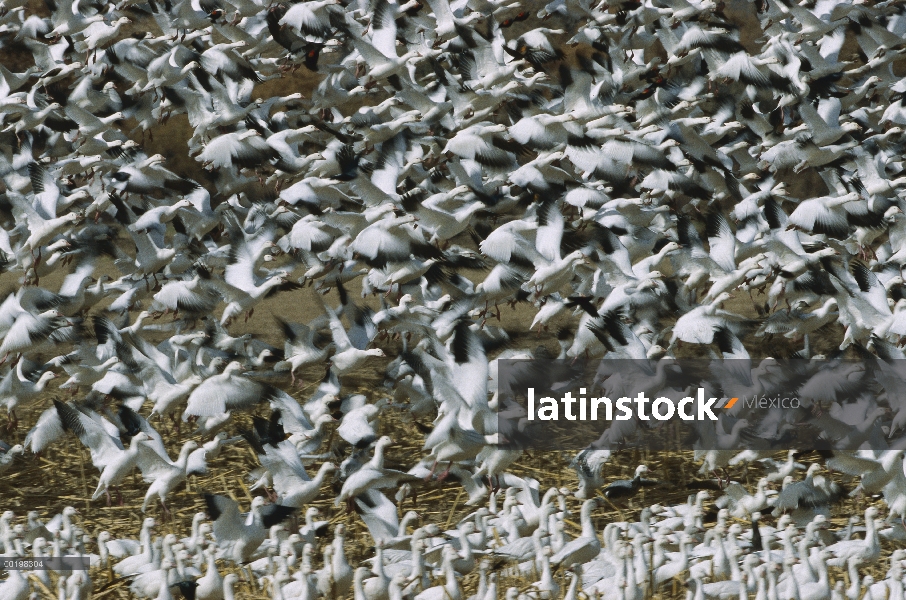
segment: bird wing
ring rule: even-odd
[[[279,410],[281,414],[281,423],[285,430],[290,433],[297,433],[314,429],[314,428],[307,415],[297,400],[285,392],[279,389],[268,385],[263,386],[262,400],[268,401],[273,410]]]
[[[25,197],[11,190],[7,191],[6,196],[13,206],[14,217],[18,223],[23,216],[28,224],[29,231],[33,231],[45,223],[46,220],[31,204]]]
[[[353,251],[371,259],[382,257],[389,261],[400,261],[407,260],[412,252],[408,240],[394,234],[386,229],[380,220],[362,230],[352,244]]]
[[[371,21],[372,35],[371,42],[374,47],[385,56],[395,58],[398,56],[396,48],[397,28],[395,21],[398,6],[395,0],[391,1],[385,0],[375,0],[373,4],[373,11]]]
[[[316,294],[324,309],[328,317],[331,333],[335,344],[339,353],[352,347],[347,333],[336,313],[328,306],[320,294]]]
[[[260,514],[263,526],[267,529],[282,522],[296,510],[295,508],[277,504],[270,504],[259,509],[259,514]]]
[[[213,533],[219,545],[229,541],[240,539],[243,535],[245,528],[244,520],[239,511],[238,504],[228,497],[206,493],[204,497],[208,514],[213,521]]]
[[[71,120],[77,123],[80,129],[85,128],[95,128],[104,126],[102,121],[86,110],[72,102],[67,102],[63,110]]]
[[[28,165],[28,170],[32,185],[32,190],[35,197],[36,204],[35,209],[42,213],[42,216],[47,219],[52,219],[57,217],[56,210],[60,192],[54,176],[48,172],[46,168],[43,164],[33,162]]]
[[[535,244],[536,250],[546,259],[552,262],[560,259],[560,249],[565,223],[561,210],[557,202],[549,201],[543,204],[539,211],[539,223],[536,235]]]
[[[226,411],[226,399],[232,388],[225,382],[221,376],[216,375],[203,382],[193,390],[188,399],[185,414],[206,417],[221,415]]]
[[[313,36],[322,40],[330,36],[330,28],[304,3],[300,3],[290,7],[278,23],[281,25],[288,25],[305,35]]]
[[[147,483],[151,483],[158,479],[173,475],[175,471],[179,470],[170,460],[160,455],[157,450],[146,442],[139,442],[138,446],[137,465],[141,471],[143,478]]]
[[[99,423],[70,405],[54,399],[53,402],[65,430],[72,431],[90,451],[92,462],[98,470],[102,470],[123,451],[122,444],[108,434],[106,430]]]
[[[311,477],[307,473],[292,443],[287,440],[274,446],[270,445],[264,448],[265,454],[259,456],[260,463],[272,473],[274,482],[274,490],[281,495],[285,494],[289,488],[299,481],[311,481]]]
[[[735,253],[736,245],[736,238],[731,229],[727,220],[721,212],[712,212],[707,219],[706,232],[709,244],[709,254],[714,262],[730,274],[736,269]]]
[[[355,499],[357,511],[368,528],[373,540],[391,540],[399,534],[399,521],[395,504],[388,499],[384,494],[377,490],[368,490]]]

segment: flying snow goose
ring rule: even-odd
[[[371,460],[349,476],[344,482],[340,492],[335,501],[335,505],[339,506],[344,501],[351,506],[351,502],[358,496],[369,489],[381,489],[396,486],[401,481],[415,481],[419,479],[404,472],[384,467],[384,450],[394,443],[388,436],[382,436],[374,444],[374,454]]]
[[[101,472],[98,485],[92,497],[92,501],[98,499],[102,493],[106,493],[108,506],[111,504],[110,487],[116,489],[122,506],[122,497],[119,488],[125,478],[135,467],[137,463],[140,443],[152,438],[141,431],[133,436],[128,448],[124,448],[119,438],[114,436],[100,423],[70,405],[55,399],[54,404],[64,429],[73,432],[91,453],[92,464]]]
[[[24,402],[28,402],[38,397],[45,389],[49,381],[57,376],[53,371],[47,370],[40,374],[35,382],[34,377],[41,369],[31,370],[27,375],[25,368],[26,360],[20,359],[15,366],[15,368],[11,368],[0,381],[0,405],[5,406],[9,420],[10,428],[16,427],[18,421],[15,410],[18,405]]]
[[[201,161],[206,168],[215,169],[225,169],[237,172],[241,169],[257,167],[269,161],[278,157],[277,153],[260,137],[260,133],[255,129],[220,135],[208,142],[196,158]]]
[[[333,473],[336,468],[334,464],[329,462],[324,462],[313,479],[308,476],[301,461],[294,445],[288,443],[265,447],[266,454],[259,457],[263,466],[269,470],[273,479],[273,488],[281,505],[296,508],[301,508],[312,501],[318,495],[327,476]]]
[[[189,456],[192,452],[198,449],[198,443],[191,440],[184,443],[180,452],[179,456],[175,462],[166,457],[161,456],[147,441],[138,443],[139,450],[136,463],[142,473],[144,480],[150,484],[143,500],[142,510],[143,514],[156,495],[159,500],[163,510],[164,517],[169,519],[170,512],[165,503],[166,496],[176,489],[178,485],[185,481],[188,475],[187,468]]]
[[[329,320],[331,332],[336,351],[329,360],[332,369],[339,375],[349,373],[361,365],[370,357],[385,357],[385,353],[379,348],[368,349],[355,347],[351,341],[349,335],[335,312],[324,302],[323,297],[317,295]]]

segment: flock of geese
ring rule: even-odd
[[[0,277],[16,286],[0,303],[0,405],[9,416],[0,443],[0,478],[10,478],[39,454],[82,446],[97,470],[96,503],[139,502],[147,514],[135,539],[86,535],[92,516],[68,507],[57,515],[0,515],[3,557],[87,556],[106,571],[9,571],[0,583],[0,600],[88,600],[98,583],[126,578],[135,598],[231,600],[239,577],[274,600],[352,597],[358,600],[634,599],[686,591],[690,599],[902,599],[906,552],[882,553],[881,540],[906,541],[905,443],[895,436],[906,427],[902,338],[906,333],[906,219],[904,199],[906,8],[900,1],[565,0],[317,0],[294,3],[233,0],[1,1],[0,10]],[[778,393],[732,365],[758,366],[754,343],[805,364],[795,378],[801,409],[826,435],[804,454],[773,462],[790,424],[760,422],[760,437],[778,444],[747,449],[738,432],[759,415],[740,403],[732,430],[701,431],[696,456],[715,488],[677,506],[653,504],[600,530],[594,511],[630,501],[647,485],[671,485],[669,473],[614,482],[609,444],[593,445],[572,456],[578,490],[514,475],[523,452],[496,428],[503,404],[493,384],[500,358],[631,358],[662,389],[667,366],[685,352],[707,357],[753,397]],[[168,498],[234,444],[248,445],[258,458],[249,513],[226,495],[207,494],[189,537],[155,536],[155,522],[169,520]],[[425,523],[401,508],[430,480],[461,485],[474,512],[459,524]],[[326,494],[366,524],[376,552],[368,567],[349,564],[345,525],[328,526],[311,503]],[[398,470],[384,464],[393,442],[380,424],[391,411],[423,435],[423,452]],[[834,527],[832,509],[849,494],[871,501],[863,516]],[[763,465],[766,476],[752,489],[731,480],[745,465]],[[310,307],[311,321],[291,322],[280,307]],[[621,442],[643,424],[608,431],[610,444]],[[237,330],[277,326],[279,340]],[[480,585],[468,596],[459,579],[475,572]],[[532,318],[510,327],[507,304]],[[144,148],[163,143],[177,153],[149,155]],[[512,576],[532,583],[521,588],[505,585]],[[147,487],[130,484],[137,468]]]

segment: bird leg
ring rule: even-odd
[[[437,465],[437,460],[435,460],[429,473],[424,479],[426,482],[431,480],[435,472]]]
[[[121,491],[120,486],[115,486],[115,488],[117,495],[118,503],[120,507],[123,507],[124,505],[123,497]]]
[[[448,477],[450,473],[450,468],[451,470],[453,462],[454,461],[450,460],[446,469],[446,470],[437,477],[438,482],[439,481],[443,481]]]
[[[497,303],[495,302],[496,317],[499,322],[501,320],[501,316],[500,309]]]
[[[8,413],[8,423],[7,428],[8,432],[12,432],[17,428],[18,424],[18,419],[13,408]]]
[[[165,502],[163,498],[160,499],[160,500],[163,511],[163,516],[164,514],[163,520],[168,522],[171,518],[171,513],[166,506]]]

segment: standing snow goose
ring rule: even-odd
[[[453,567],[454,562],[460,557],[453,546],[449,545],[444,547],[443,554],[442,570],[445,576],[445,584],[429,588],[421,592],[415,596],[415,600],[461,600],[462,596],[462,591],[456,578],[456,572]]]
[[[565,544],[557,553],[550,557],[550,564],[562,567],[567,567],[577,564],[583,564],[596,558],[601,550],[601,545],[591,519],[591,512],[600,505],[600,500],[596,498],[590,498],[583,503],[580,516],[581,520],[582,532],[581,536]]]
[[[878,508],[871,506],[865,510],[866,532],[865,540],[850,540],[838,542],[824,549],[834,558],[827,559],[827,565],[841,567],[854,557],[864,564],[870,564],[875,562],[879,559],[881,550],[875,520],[878,515]]]
[[[218,547],[231,559],[242,564],[247,563],[267,537],[270,527],[281,523],[296,509],[276,504],[266,506],[263,497],[255,497],[252,501],[250,512],[245,515],[239,513],[238,504],[231,499],[221,495],[204,494],[204,498],[210,517],[214,520],[213,531]]]
[[[25,600],[29,598],[31,586],[29,579],[18,570],[11,570],[7,579],[0,584],[0,596],[6,600]]]
[[[6,472],[12,466],[16,456],[24,454],[24,448],[22,445],[18,444],[11,446],[4,442],[0,441],[0,473]]]

